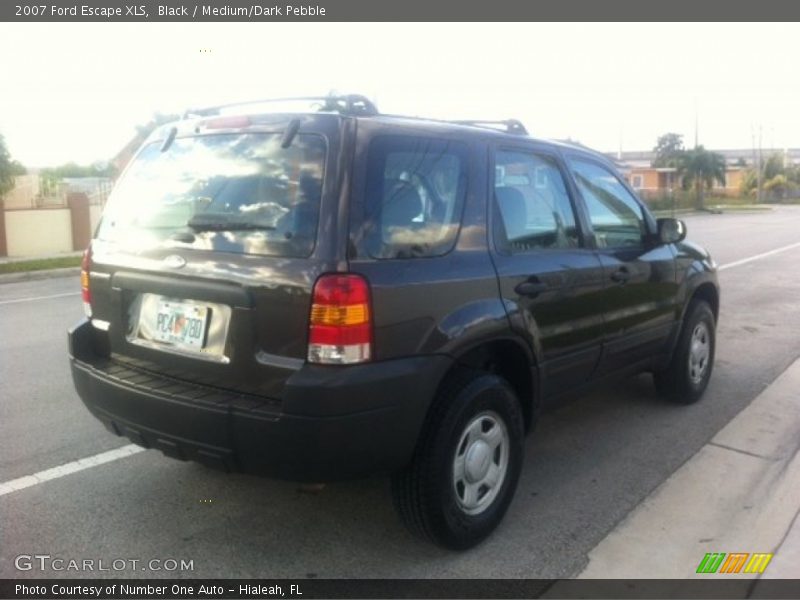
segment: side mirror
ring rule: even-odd
[[[657,220],[658,234],[658,238],[661,243],[666,244],[681,242],[686,236],[686,227],[683,221],[672,218],[660,218]]]

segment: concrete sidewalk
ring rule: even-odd
[[[800,578],[800,402],[800,360],[797,360],[693,457],[657,488],[602,541],[590,552],[588,564],[580,574],[580,578],[741,578],[759,577],[751,574],[697,574],[696,570],[706,553],[774,553],[761,578]],[[757,582],[752,595],[758,595]]]

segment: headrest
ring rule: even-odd
[[[381,220],[383,228],[392,227],[406,227],[423,211],[423,205],[419,194],[413,186],[407,182],[399,181],[393,182],[386,182],[385,192]]]

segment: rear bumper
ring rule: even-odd
[[[283,397],[275,400],[238,394],[160,377],[156,374],[136,371],[102,357],[95,351],[94,328],[85,320],[69,331],[71,369],[75,386],[86,407],[113,432],[147,448],[157,448],[173,458],[197,461],[214,467],[300,481],[327,481],[357,477],[399,469],[410,461],[421,427],[439,381],[451,364],[451,358],[439,355],[401,359],[342,368],[305,365],[287,380]]]

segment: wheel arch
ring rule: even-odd
[[[540,398],[538,367],[533,353],[522,340],[514,337],[505,337],[489,341],[486,341],[464,349],[455,356],[454,364],[444,376],[441,385],[458,370],[465,368],[495,374],[506,380],[516,394],[522,410],[526,433],[533,427],[541,405]]]
[[[694,300],[701,300],[707,302],[710,306],[714,316],[715,324],[718,320],[720,303],[718,287],[710,281],[705,281],[697,286],[692,292],[689,297],[689,301],[684,309],[684,317],[689,304]]]

